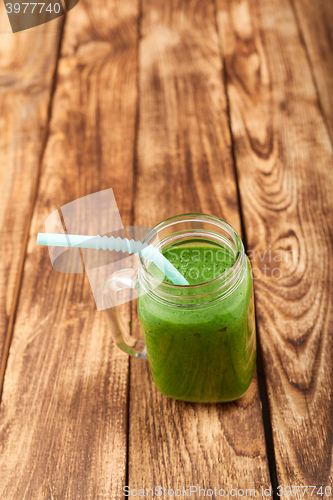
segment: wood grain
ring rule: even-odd
[[[330,132],[331,140],[333,140],[333,35],[333,2],[325,0],[318,0],[314,3],[309,0],[293,0],[295,11],[302,34],[311,63],[313,73],[318,91],[318,95],[322,110]]]
[[[217,5],[219,31],[227,75],[232,128],[241,200],[248,246],[251,250],[256,279],[255,283],[258,324],[268,385],[278,479],[280,485],[332,485],[332,389],[333,385],[332,346],[332,302],[331,298],[333,278],[332,243],[333,212],[332,145],[320,111],[306,54],[301,42],[292,9],[288,1],[218,0]],[[304,490],[295,495],[301,499]],[[304,497],[311,497],[309,490]]]
[[[36,246],[36,233],[44,230],[45,217],[66,203],[93,192],[112,187],[125,225],[131,223],[133,160],[137,98],[137,3],[130,0],[104,1],[82,1],[67,15],[48,140],[43,163],[37,202],[32,221],[20,297],[0,410],[1,475],[0,496],[1,500],[18,499],[51,500],[80,499],[91,500],[120,498],[126,472],[128,358],[114,346],[101,312],[97,312],[86,274],[60,274],[52,269],[47,249]]]
[[[23,262],[32,210],[36,192],[41,155],[48,121],[48,111],[63,19],[56,20],[47,26],[41,26],[24,33],[12,35],[4,4],[0,3],[0,230],[1,234],[0,265],[0,395],[8,353],[17,298],[19,290]]]
[[[135,196],[135,224],[153,225],[165,218],[179,213],[194,212],[210,213],[225,218],[240,232],[239,210],[231,152],[231,145],[213,5],[210,1],[172,1],[158,4],[152,0],[143,0],[142,5],[139,68],[140,103],[139,110],[138,160]],[[154,385],[147,362],[131,358],[129,453],[128,487],[133,488],[154,488],[157,484],[170,490],[195,485],[207,488],[255,488],[258,495],[260,485],[270,485],[257,380],[253,379],[251,388],[244,398],[233,404],[205,405],[186,403],[169,399],[158,392]],[[133,316],[134,335],[139,335],[138,319]]]

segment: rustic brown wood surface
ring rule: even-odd
[[[62,23],[61,19],[54,21],[51,31],[46,25],[32,29],[29,33],[23,32],[13,36],[10,32],[10,26],[4,4],[0,3],[0,10],[0,221],[1,240],[0,255],[0,394],[11,339],[12,329],[29,229],[39,175],[40,158],[43,148],[48,119],[48,110],[52,88],[53,79],[57,58]]]
[[[330,132],[331,140],[333,140],[333,39],[332,35],[333,31],[333,2],[330,0],[316,0],[316,3],[309,0],[293,0],[296,15],[301,33],[306,45],[306,49],[309,57],[318,93],[318,98],[326,121]]]
[[[152,225],[177,213],[198,212],[214,214],[228,220],[240,232],[240,223],[235,179],[231,151],[231,144],[213,2],[182,1],[176,0],[166,3],[143,0],[141,16],[141,38],[139,60],[139,105],[138,160],[134,197],[135,223]],[[253,379],[250,391],[236,403],[223,405],[207,405],[193,404],[172,400],[164,396],[155,388],[147,361],[132,359],[131,364],[129,421],[129,461],[128,484],[130,488],[145,489],[160,485],[170,490],[194,485],[207,488],[255,488],[257,496],[261,492],[260,485],[270,485],[257,380]],[[133,314],[134,335],[138,335],[139,327],[137,317]]]
[[[191,486],[255,489],[258,497],[271,483],[267,459],[281,486],[333,486],[332,363],[333,207],[332,152],[332,2],[301,0],[107,0],[81,0],[66,18],[64,34],[61,19],[12,36],[4,8],[0,3],[0,192],[1,196],[0,339],[0,389],[5,374],[0,409],[0,500],[122,499],[122,488],[187,487]],[[36,246],[36,236],[50,213],[74,199],[112,187],[125,225],[151,226],[169,216],[192,211],[210,213],[226,219],[241,233],[241,215],[247,245],[254,270],[258,327],[263,353],[275,457],[267,456],[262,416],[267,426],[269,415],[259,398],[256,374],[246,395],[231,405],[199,405],[170,400],[156,391],[147,361],[129,358],[115,347],[101,312],[97,311],[86,274],[61,274],[52,269],[47,249]],[[140,336],[135,304],[124,306],[128,317],[133,316],[132,334]],[[303,488],[293,498],[319,497]]]
[[[253,265],[257,279],[255,284],[257,317],[267,379],[278,481],[280,485],[332,485],[333,474],[332,453],[332,402],[333,373],[332,322],[333,316],[331,295],[333,279],[332,256],[332,240],[333,214],[332,145],[320,109],[306,53],[301,41],[292,9],[288,1],[217,0],[217,14],[222,50],[226,66],[233,138],[242,207],[248,245],[252,249]],[[303,488],[296,496],[302,498]],[[305,9],[303,15],[309,14]]]
[[[47,249],[36,245],[36,232],[43,231],[46,218],[50,213],[68,202],[90,193],[112,187],[125,225],[131,224],[133,158],[137,101],[137,2],[124,0],[103,2],[80,2],[67,17],[59,64],[48,140],[43,162],[37,201],[31,226],[20,297],[0,408],[0,472],[0,500],[19,499],[49,500],[110,499],[121,498],[121,488],[125,481],[126,456],[128,357],[115,348],[101,313],[97,312],[86,274],[60,274],[52,269]],[[13,128],[12,133],[21,134],[20,129]],[[19,190],[11,196],[21,196]],[[36,102],[29,103],[34,110]]]

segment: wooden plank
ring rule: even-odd
[[[101,312],[97,312],[86,274],[60,274],[52,269],[47,250],[36,245],[36,233],[43,230],[46,217],[62,205],[87,194],[112,187],[125,225],[131,224],[133,160],[137,98],[137,2],[130,0],[102,2],[104,1],[81,2],[67,15],[48,140],[43,163],[37,202],[33,217],[17,315],[5,379],[0,415],[1,469],[0,498],[96,500],[120,498],[126,472],[128,357],[114,346]]]
[[[333,2],[325,0],[318,0],[314,3],[309,0],[293,0],[295,11],[310,60],[318,92],[319,100],[330,132],[331,140],[333,139],[333,40],[332,36],[333,28]]]
[[[12,34],[4,4],[1,1],[0,8],[0,229],[1,233],[0,266],[0,395],[10,342],[14,315],[21,279],[23,260],[27,242],[29,228],[38,180],[40,159],[48,121],[48,111],[63,19],[55,20],[51,24],[38,27],[22,33]]]
[[[142,5],[139,68],[140,108],[137,178],[135,196],[135,224],[153,225],[165,218],[179,213],[194,212],[210,213],[225,218],[240,232],[239,212],[230,143],[230,137],[214,13],[213,2],[177,1],[157,3],[152,0],[143,0]],[[234,487],[255,488],[258,496],[260,485],[270,485],[261,411],[256,377],[247,395],[233,404],[207,405],[185,403],[165,397],[155,388],[147,362],[133,358],[131,362],[129,457],[128,487],[133,488],[152,488],[159,485],[168,489],[196,486],[230,489]],[[140,335],[137,317],[133,316],[134,335]]]
[[[252,249],[253,265],[256,269],[256,309],[266,371],[278,478],[279,485],[332,485],[332,389],[333,385],[332,346],[332,225],[333,217],[332,194],[332,145],[320,111],[309,66],[289,2],[285,0],[229,0],[217,0],[218,22],[227,75],[232,127],[240,191],[248,246]],[[303,489],[295,496],[302,498]]]

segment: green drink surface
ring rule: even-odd
[[[233,265],[235,261],[234,255],[228,248],[224,248],[213,246],[202,246],[193,245],[186,247],[166,249],[163,254],[179,271],[187,280],[190,285],[194,285],[206,283],[219,277]],[[164,283],[172,284],[171,280],[165,276]]]
[[[245,393],[253,376],[256,354],[254,312],[250,264],[246,258],[240,283],[229,296],[206,303],[193,303],[189,306],[161,303],[149,294],[140,296],[138,302],[138,312],[141,325],[143,329],[147,353],[156,387],[166,396],[193,402],[222,402],[236,399]],[[184,276],[191,286],[210,282],[220,276],[233,265],[235,258],[232,252],[225,247],[219,247],[211,245],[184,245],[180,247],[168,248],[162,253]],[[165,276],[164,283],[172,283]],[[186,288],[181,292],[186,294]]]

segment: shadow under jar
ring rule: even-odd
[[[143,243],[152,244],[182,273],[190,284],[186,286],[175,285],[150,261],[140,256],[138,270],[124,270],[114,274],[108,281],[106,289],[111,292],[111,304],[117,306],[117,292],[123,288],[130,287],[139,289],[138,314],[145,343],[126,341],[126,334],[117,314],[116,306],[106,311],[109,326],[118,346],[130,354],[148,358],[156,386],[166,396],[186,401],[211,403],[232,401],[242,396],[247,390],[253,376],[256,358],[256,343],[253,292],[250,262],[245,254],[242,242],[237,233],[227,222],[212,216],[201,214],[183,214],[163,221],[154,227],[144,238]]]

